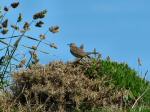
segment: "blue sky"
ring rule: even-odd
[[[48,36],[47,42],[54,42],[58,45],[59,49],[57,50],[51,49],[41,45],[41,49],[45,49],[47,51],[51,53],[51,55],[40,54],[42,64],[43,63],[47,63],[52,60],[73,60],[74,58],[70,53],[68,48],[67,43],[73,42],[79,45],[84,43],[86,51],[92,51],[95,47],[102,55],[104,59],[106,56],[110,56],[112,60],[120,62],[125,62],[129,64],[133,68],[138,69],[137,58],[140,57],[142,61],[143,65],[140,69],[144,73],[147,69],[150,70],[150,63],[149,59],[150,55],[149,51],[150,35],[150,0],[35,0],[20,0],[22,5],[18,6],[20,7],[6,16],[11,19],[11,23],[15,23],[16,15],[20,12],[24,12],[24,21],[32,20],[32,15],[36,12],[46,9],[48,10],[48,14],[44,20],[45,24],[46,24],[42,30],[36,29],[32,31],[32,35],[38,35],[42,32],[46,30],[50,26],[55,25],[59,25],[61,29],[60,33],[54,35],[49,33]],[[1,6],[8,5],[15,0],[0,0]],[[27,42],[28,46],[33,43]],[[150,78],[150,76],[146,76]]]

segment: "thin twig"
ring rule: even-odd
[[[32,59],[32,55],[31,55],[26,65],[26,68],[29,67],[30,63]],[[40,44],[42,41],[43,40],[41,40],[37,43],[36,48],[38,48]],[[48,32],[48,29],[44,34],[45,37]],[[33,53],[34,53],[38,50],[35,49]]]
[[[10,63],[12,58],[16,51],[21,40],[24,36],[26,32],[26,30],[17,40],[15,43],[13,50],[11,51],[10,58],[7,62],[6,65],[3,70],[2,75],[2,79],[1,77],[2,81],[5,74]],[[30,27],[31,25],[34,21],[33,19],[29,24]]]
[[[144,82],[145,80],[145,79],[148,73],[148,69],[145,73],[144,77],[143,78]]]
[[[138,102],[145,94],[150,88],[150,87],[146,87],[148,88],[137,98],[132,106],[132,109],[135,107]]]

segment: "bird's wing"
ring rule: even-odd
[[[84,45],[82,44],[81,43],[80,49],[84,49]]]

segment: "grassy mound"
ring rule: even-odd
[[[6,92],[8,93],[3,94],[0,100],[1,109],[6,111],[25,112],[31,111],[36,112],[41,112],[46,111],[53,112],[57,111],[58,112],[74,112],[72,111],[80,112],[87,111],[91,112],[108,111],[119,111],[130,110],[131,107],[134,107],[135,111],[139,110],[143,108],[148,110],[150,102],[149,88],[149,82],[142,79],[142,78],[138,77],[136,71],[130,68],[127,64],[114,62],[103,60],[96,59],[92,59],[88,61],[83,61],[78,63],[66,62],[68,63],[58,62],[52,62],[49,64],[44,66],[40,65],[35,65],[31,67],[31,69],[26,70],[22,70],[17,73],[14,73],[13,78],[14,83],[11,87],[11,92]],[[146,89],[147,91],[143,94]]]

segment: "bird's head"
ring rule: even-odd
[[[76,44],[74,43],[69,43],[71,44],[66,44],[69,45],[71,47],[76,46]]]

